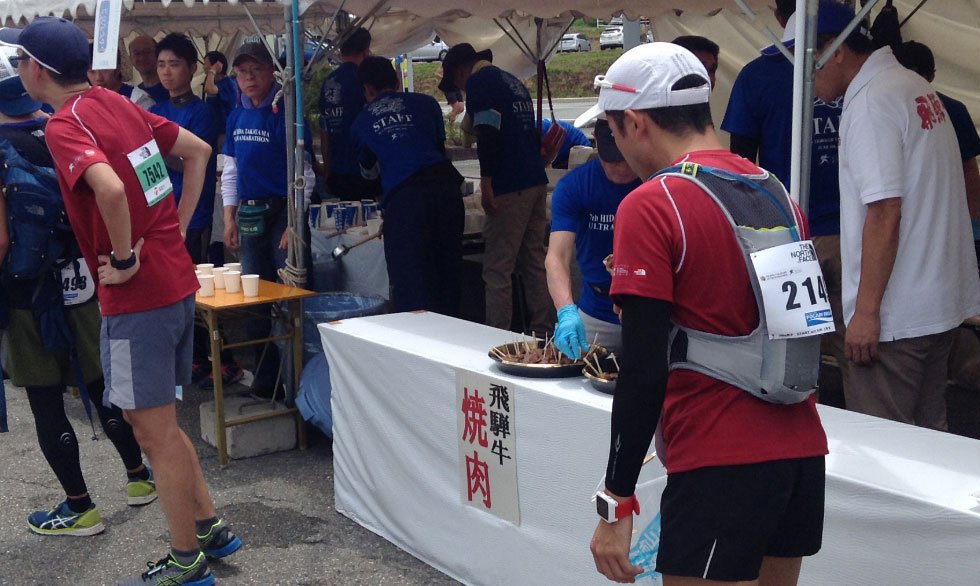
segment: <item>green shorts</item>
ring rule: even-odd
[[[45,350],[41,342],[39,328],[31,310],[10,308],[9,314],[6,370],[15,386],[53,386],[58,385],[77,386],[69,352],[53,353]],[[78,306],[65,308],[68,323],[77,347],[82,371],[87,383],[102,378],[99,339],[102,316],[98,302],[94,300]]]

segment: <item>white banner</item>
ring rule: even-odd
[[[117,61],[120,23],[122,6],[122,0],[97,0],[95,12],[95,19],[92,70],[114,70],[117,66]]]
[[[513,386],[497,378],[463,369],[456,369],[456,409],[457,415],[460,491],[462,502],[495,515],[520,526],[520,508],[518,499],[516,437],[516,406]]]

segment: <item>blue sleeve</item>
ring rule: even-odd
[[[564,124],[568,130],[568,134],[571,136],[572,146],[580,145],[581,146],[591,146],[591,141],[583,132],[570,123]]]
[[[233,134],[237,118],[235,114],[236,110],[229,116],[226,122],[224,143],[222,147],[222,151],[226,156],[235,157]]]
[[[493,109],[493,101],[490,95],[489,89],[481,81],[482,76],[473,75],[467,82],[466,95],[466,109],[472,116],[474,128],[481,125],[487,125],[499,130],[501,122],[501,113]]]
[[[437,142],[440,143],[444,143],[446,138],[445,125],[440,104],[433,98],[431,102],[433,110]]]
[[[965,105],[959,102],[950,101],[946,105],[956,136],[962,160],[967,161],[980,155],[980,137]]]
[[[761,131],[760,122],[755,119],[752,110],[753,97],[752,92],[753,81],[749,80],[750,72],[747,65],[737,77],[730,95],[730,99],[721,125],[721,129],[733,134],[759,139],[761,138]]]
[[[579,219],[580,207],[578,199],[583,194],[581,178],[583,173],[573,171],[557,182],[552,197],[552,212],[551,232],[562,231],[577,232],[580,224]]]

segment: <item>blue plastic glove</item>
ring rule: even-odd
[[[574,360],[580,359],[582,349],[588,349],[585,327],[579,315],[578,308],[575,304],[568,304],[557,311],[558,324],[554,334],[554,344],[565,355]]]

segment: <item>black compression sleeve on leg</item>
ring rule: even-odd
[[[668,374],[667,345],[670,328],[671,305],[668,301],[632,296],[622,296],[619,301],[622,312],[622,348],[619,360],[621,368],[616,387],[611,418],[611,442],[605,482],[606,488],[614,494],[625,497],[633,494],[643,460],[654,434],[663,404]]]
[[[132,428],[129,423],[125,421],[122,410],[114,406],[110,408],[104,406],[102,401],[105,387],[105,380],[101,378],[96,381],[88,384],[87,388],[92,402],[95,406],[104,432],[113,444],[120,456],[127,470],[132,470],[137,468],[143,463],[141,449],[133,433]]]
[[[44,456],[68,496],[77,496],[88,492],[81,470],[77,437],[65,413],[63,394],[64,386],[30,386],[26,388],[29,402],[34,417],[39,446]]]

